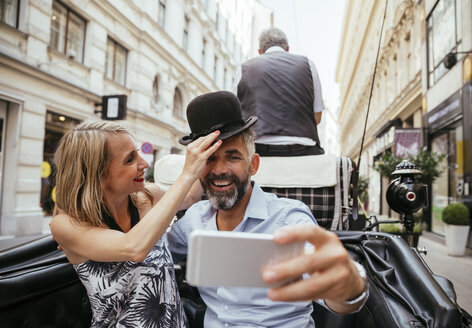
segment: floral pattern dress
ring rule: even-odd
[[[180,301],[174,270],[172,258],[169,250],[166,236],[164,235],[153,248],[143,262],[136,262],[129,261],[121,262],[103,262],[89,261],[75,265],[74,268],[87,291],[92,309],[92,322],[91,327],[132,327],[155,328],[178,327],[188,327],[187,319]],[[138,211],[133,209],[134,215]]]

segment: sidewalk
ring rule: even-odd
[[[470,314],[472,314],[472,250],[467,249],[465,257],[456,257],[447,255],[444,238],[434,234],[426,232],[420,237],[418,245],[420,247],[427,247],[427,255],[422,254],[423,258],[432,271],[436,274],[444,277],[448,279],[453,283],[457,298],[457,303]]]
[[[432,233],[424,232],[420,238],[418,246],[427,248],[427,255],[422,254],[422,257],[433,272],[448,279],[454,284],[454,288],[456,292],[458,304],[472,315],[472,250],[468,249],[465,256],[461,257],[455,257],[447,255],[444,238]],[[4,250],[15,246],[20,245],[39,238],[50,233],[49,228],[49,222],[50,218],[45,218],[43,226],[43,234],[19,237],[7,236],[0,236],[0,252]]]

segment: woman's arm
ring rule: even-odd
[[[114,261],[142,261],[165,232],[188,192],[203,170],[207,159],[221,145],[220,141],[212,144],[220,132],[216,132],[201,138],[188,145],[184,169],[175,182],[152,209],[148,211],[134,227],[126,233],[110,229],[79,224],[64,214],[60,214],[54,217],[50,224],[51,231],[55,240],[59,243],[72,263],[78,263],[88,260],[109,262]]]

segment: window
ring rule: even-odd
[[[85,38],[85,20],[57,1],[54,1],[52,11],[50,33],[50,47],[68,56],[68,57],[76,60],[82,63],[83,55],[83,50]]]
[[[227,67],[224,67],[224,71],[223,78],[224,79],[223,84],[223,89],[227,89],[227,83],[228,79],[227,72]]]
[[[205,68],[206,52],[207,42],[205,38],[202,39],[202,44],[201,61],[201,65],[202,69],[206,69]]]
[[[159,100],[159,77],[157,74],[156,76],[153,83],[152,90],[152,102],[155,104],[157,104]]]
[[[213,76],[215,82],[217,78],[217,70],[218,62],[218,58],[216,55],[214,58],[214,61]]]
[[[188,49],[188,38],[189,22],[189,18],[186,16],[185,15],[184,22],[183,38],[182,41],[182,47],[186,52]]]
[[[19,0],[0,0],[0,21],[6,24],[15,28],[19,27],[18,26],[19,4]]]
[[[107,42],[106,59],[105,76],[109,79],[114,81],[122,85],[125,85],[126,69],[127,50],[112,39],[108,38]]]
[[[158,23],[163,29],[165,25],[165,18],[166,4],[166,0],[159,0],[158,9]]]
[[[427,32],[428,38],[427,42],[428,58],[428,82],[429,86],[434,85],[447,71],[444,65],[444,60],[448,53],[452,51],[456,51],[461,41],[461,10],[460,5],[461,1],[453,0],[440,0],[437,4],[428,18],[427,23]]]
[[[184,117],[183,112],[183,105],[181,92],[180,92],[179,88],[175,88],[174,96],[173,113],[176,116],[180,117]]]

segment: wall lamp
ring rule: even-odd
[[[451,52],[445,57],[444,61],[444,65],[447,69],[451,69],[457,62],[457,54],[468,54],[472,53],[472,51],[467,51],[463,52]]]

